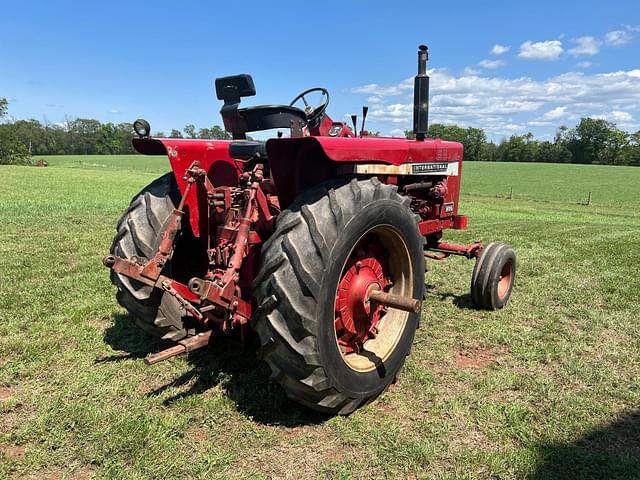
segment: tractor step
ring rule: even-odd
[[[176,345],[156,353],[150,355],[144,359],[145,364],[152,365],[176,356],[207,346],[211,339],[213,332],[214,331],[210,330],[209,331],[197,334],[197,335],[188,337],[179,341]]]

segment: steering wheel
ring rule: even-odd
[[[303,111],[305,112],[309,126],[313,127],[317,127],[322,119],[329,103],[329,93],[327,89],[319,87],[306,90],[298,95],[291,101],[290,106],[292,106],[300,100],[304,103]],[[314,107],[307,102],[306,96],[311,93],[316,91],[321,93],[320,105]]]

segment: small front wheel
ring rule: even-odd
[[[509,245],[497,242],[492,242],[484,248],[475,265],[473,271],[471,285],[471,296],[475,307],[490,310],[502,309],[507,303],[511,295],[516,275],[516,255],[514,249]]]

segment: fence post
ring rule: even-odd
[[[510,191],[508,199],[511,199],[509,200],[513,199],[513,188],[511,185],[510,190]]]
[[[588,193],[588,197],[587,206],[591,206],[592,204],[592,193],[590,190]]]

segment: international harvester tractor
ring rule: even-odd
[[[149,124],[144,119],[135,121],[133,147],[142,154],[168,156],[172,171],[155,180],[136,195],[118,223],[110,254],[102,258],[117,289],[117,300],[144,329],[175,344],[146,358],[150,364],[208,345],[217,335],[232,335],[245,342],[255,332],[260,344],[258,356],[270,366],[273,378],[293,400],[316,410],[344,415],[373,400],[395,380],[410,350],[421,316],[425,287],[425,259],[441,260],[454,254],[476,260],[471,282],[471,299],[476,308],[501,309],[510,297],[515,277],[516,261],[513,247],[500,243],[461,245],[441,242],[444,229],[466,229],[467,217],[457,214],[464,148],[460,143],[426,138],[428,115],[427,47],[420,45],[414,89],[413,139],[370,137],[364,127],[367,108],[363,108],[362,127],[332,120],[326,112],[330,96],[325,88],[314,88],[297,95],[289,105],[240,106],[241,98],[256,95],[252,77],[245,74],[215,79],[215,87],[224,125],[234,140],[152,138]],[[247,140],[247,132],[287,128],[290,134],[260,142]],[[314,105],[308,100],[314,93],[320,100]]]

